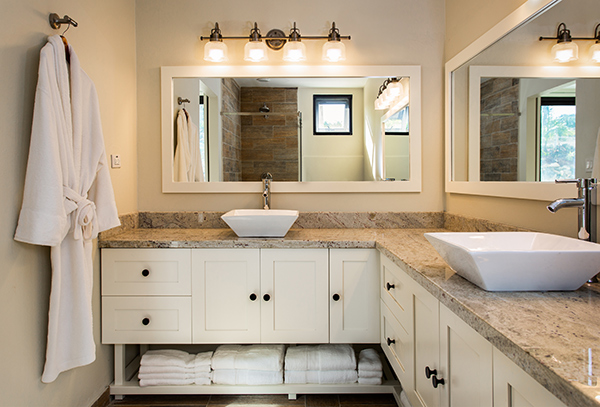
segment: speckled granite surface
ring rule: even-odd
[[[317,247],[338,248],[354,247],[363,248],[376,247],[455,313],[566,404],[573,407],[600,406],[600,387],[597,382],[600,370],[600,289],[587,285],[573,292],[527,293],[493,293],[482,290],[455,274],[439,256],[423,236],[424,232],[443,231],[445,229],[292,229],[285,238],[264,239],[238,238],[228,229],[132,229],[99,240],[100,247],[260,247],[270,248]]]

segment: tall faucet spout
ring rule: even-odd
[[[583,207],[585,201],[581,198],[561,198],[563,199],[558,199],[549,204],[547,208],[550,212],[554,213],[563,208],[574,207]]]

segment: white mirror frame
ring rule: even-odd
[[[545,182],[524,182],[512,181],[506,182],[454,181],[454,176],[452,163],[453,155],[453,144],[452,135],[454,131],[452,117],[452,107],[454,102],[452,97],[453,79],[453,72],[487,48],[517,28],[533,19],[554,5],[558,4],[562,0],[527,0],[525,3],[462,51],[446,63],[445,68],[445,158],[446,162],[445,169],[445,193],[453,193],[536,200],[552,200],[562,196],[573,194],[573,185],[565,184],[557,184]]]
[[[475,179],[479,180],[480,173],[480,110],[481,92],[480,90],[481,78],[496,78],[500,77],[517,78],[552,78],[565,79],[588,78],[600,78],[600,67],[584,66],[575,66],[571,67],[561,66],[469,66],[469,105],[468,109],[469,113],[469,135],[479,135],[478,137],[469,137],[468,144],[468,180]]]
[[[162,154],[162,193],[259,193],[262,186],[261,182],[173,182],[171,141],[173,137],[172,112],[173,88],[173,78],[204,77],[307,77],[379,77],[383,78],[394,77],[410,77],[409,95],[411,108],[409,112],[410,128],[410,181],[366,181],[342,182],[272,182],[272,193],[315,193],[390,192],[421,192],[421,66],[284,66],[169,66],[161,67],[161,132]]]

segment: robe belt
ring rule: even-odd
[[[98,230],[98,224],[95,204],[86,197],[81,195],[71,188],[63,185],[63,191],[65,199],[65,208],[67,211],[67,216],[75,211],[74,225],[73,223],[74,237],[77,241],[82,238],[85,240],[89,240],[97,236]]]

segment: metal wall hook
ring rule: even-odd
[[[65,32],[71,27],[69,26],[77,27],[78,23],[70,17],[68,15],[64,15],[64,17],[60,18],[58,14],[52,12],[49,16],[49,22],[50,26],[54,29],[58,29],[60,28],[62,24],[68,24],[69,28],[68,26]]]

